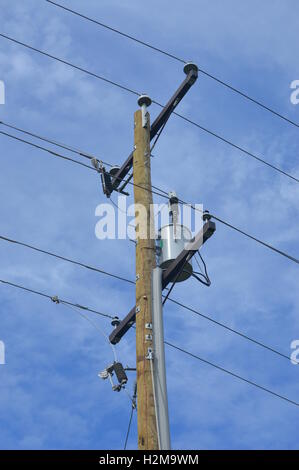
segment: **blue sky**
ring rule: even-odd
[[[6,366],[0,366],[0,447],[4,449],[122,449],[131,405],[126,394],[112,392],[108,384],[96,376],[113,358],[111,349],[98,332],[74,311],[35,296],[0,285],[1,318],[0,338],[6,345]],[[63,0],[63,4],[150,42],[198,65],[299,122],[299,107],[290,103],[290,83],[299,78],[297,55],[299,6],[296,1],[194,1],[90,1]],[[175,189],[181,198],[197,203],[236,225],[298,257],[298,188],[296,184],[173,116],[158,143],[152,163],[153,183],[167,190]],[[128,241],[99,241],[95,236],[95,207],[104,200],[97,175],[1,136],[1,206],[1,235],[12,237],[134,279],[134,245]],[[6,104],[0,107],[0,119],[32,131],[96,154],[113,163],[121,163],[131,151],[133,143],[133,113],[137,108],[136,97],[0,38],[0,78],[6,84]],[[291,405],[172,350],[166,350],[172,444],[176,449],[298,449],[298,409]],[[297,265],[218,224],[216,233],[203,250],[213,285],[208,289],[191,280],[176,287],[172,297],[288,354],[292,340],[299,338]],[[1,0],[1,32],[57,55],[138,91],[145,92],[158,101],[165,103],[184,77],[181,64],[55,8],[41,0],[13,1]],[[201,75],[196,84],[177,110],[298,177],[298,130]],[[298,367],[190,313],[168,303],[165,309],[165,335],[168,340],[264,386],[298,401]],[[1,241],[0,250],[2,278],[122,317],[134,305],[134,287]],[[117,347],[118,358],[125,364],[135,366],[134,333],[130,332]],[[136,415],[128,447],[136,449]],[[93,318],[108,334],[111,328],[108,320]],[[153,105],[150,110],[153,119],[160,110]],[[130,377],[129,387],[133,387],[134,376]]]

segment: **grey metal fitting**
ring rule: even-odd
[[[208,210],[205,210],[202,217],[203,221],[209,221],[212,217],[212,215],[210,214]]]
[[[111,325],[115,328],[120,324],[120,320],[119,317],[115,316],[115,318],[114,316],[111,322]]]
[[[198,66],[193,62],[189,62],[184,65],[184,73],[187,75],[193,70],[197,72],[198,72]]]
[[[145,105],[147,107],[149,107],[150,106],[152,102],[151,98],[147,95],[145,94],[143,94],[139,96],[138,101],[138,105],[141,107]]]
[[[147,107],[150,106],[152,101],[148,95],[142,94],[144,95],[139,96],[138,101],[139,106],[141,107],[142,115],[142,127],[145,128],[148,126],[149,120],[149,116],[147,111]]]

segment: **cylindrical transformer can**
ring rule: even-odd
[[[159,254],[159,265],[163,270],[167,269],[170,265],[184,249],[186,244],[192,239],[192,235],[190,230],[186,227],[176,223],[175,232],[174,234],[174,224],[169,224],[159,229],[159,241],[158,246],[160,247]],[[180,274],[176,282],[181,282],[189,278],[193,271],[191,260],[186,263],[183,270]]]

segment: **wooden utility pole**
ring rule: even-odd
[[[155,249],[155,243],[153,232],[151,173],[150,134],[150,118],[146,108],[151,102],[149,97],[141,96],[137,102],[142,108],[134,113],[134,139],[135,143],[133,160],[135,216],[137,218],[136,235],[137,242],[136,247],[136,357],[137,379],[137,404],[138,426],[138,450],[155,450],[159,448],[158,443],[154,397],[151,370],[151,363],[148,354],[152,347],[152,331],[150,326],[152,322],[152,310],[151,279],[152,269],[156,266]]]

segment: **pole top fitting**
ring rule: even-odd
[[[144,105],[148,106],[147,107],[151,105],[152,101],[150,97],[148,96],[149,95],[143,94],[139,96],[138,100],[138,104],[140,107]]]
[[[207,221],[211,220],[212,216],[209,212],[210,211],[206,210],[203,213],[203,217],[202,215],[203,221]]]
[[[192,70],[198,72],[198,66],[193,62],[187,62],[184,66],[184,72],[187,76]]]

